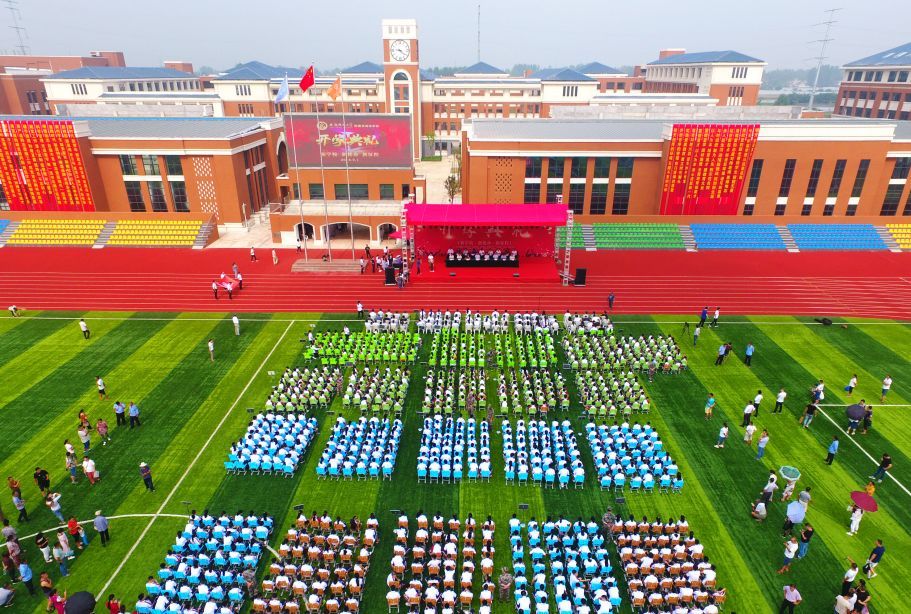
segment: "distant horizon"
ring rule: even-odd
[[[562,12],[532,11],[516,0],[493,2],[455,0],[444,7],[397,0],[375,3],[359,0],[319,7],[260,0],[256,12],[287,28],[285,32],[251,19],[250,4],[227,0],[216,5],[161,0],[156,11],[106,0],[80,5],[61,0],[47,0],[39,5],[20,1],[18,24],[25,29],[31,55],[88,55],[91,50],[123,50],[129,66],[160,66],[164,61],[177,59],[222,70],[254,59],[271,65],[345,67],[368,61],[382,63],[381,19],[397,17],[417,19],[422,68],[468,66],[477,62],[477,5],[481,5],[481,60],[506,70],[520,63],[559,68],[596,61],[615,67],[642,65],[657,59],[659,49],[682,48],[695,52],[733,49],[768,62],[767,70],[815,68],[830,3],[814,0],[798,3],[774,0],[742,10],[716,0],[692,0],[685,5],[656,0],[646,22],[640,8],[624,5],[605,7],[603,2],[576,0]],[[908,42],[911,32],[882,23],[882,15],[907,13],[906,1],[880,0],[875,12],[847,8],[836,13],[825,63],[838,66]],[[8,10],[0,11],[0,53],[12,55],[19,43]],[[141,32],[134,26],[141,21]]]

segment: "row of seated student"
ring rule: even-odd
[[[368,309],[366,310],[365,325],[367,332],[405,332],[409,331],[411,314],[408,312],[395,312],[391,311]]]
[[[614,325],[610,317],[606,314],[600,315],[594,312],[586,313],[574,313],[566,311],[563,317],[563,325],[568,334],[579,334],[586,333],[591,334],[595,333],[611,335],[614,331]]]
[[[519,255],[517,250],[488,249],[469,249],[449,248],[447,251],[447,261],[504,262],[514,262],[518,260]]]

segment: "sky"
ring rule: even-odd
[[[537,0],[422,0],[303,0],[158,0],[151,2],[100,0],[19,0],[20,24],[26,28],[31,54],[84,55],[91,50],[122,50],[131,66],[157,66],[166,60],[190,60],[196,67],[207,65],[220,70],[251,59],[288,67],[314,64],[325,69],[382,60],[381,18],[415,18],[418,22],[421,67],[469,65],[477,60],[477,5],[481,4],[481,59],[506,70],[518,62],[553,67],[599,61],[613,66],[643,64],[657,58],[658,49],[671,47],[699,51],[732,49],[766,60],[771,68],[806,68],[814,66],[820,43],[810,43],[824,37],[825,9],[846,6],[836,15],[826,62],[839,65],[911,41],[909,0],[869,0],[863,3],[810,0],[675,0],[565,0],[556,3]],[[0,52],[11,53],[17,44],[14,30],[3,26],[0,30]],[[0,25],[11,26],[11,14],[0,4]]]

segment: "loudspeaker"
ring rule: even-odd
[[[577,268],[575,274],[575,278],[573,282],[574,286],[584,287],[586,284],[587,268]]]
[[[514,272],[512,276],[515,278],[518,278],[520,275],[517,271],[515,274]]]
[[[449,275],[451,277],[455,277],[456,275],[456,273],[454,272],[450,272]]]
[[[389,286],[392,285],[396,285],[395,276],[395,271],[392,267],[388,267],[390,268],[385,269],[385,285]]]

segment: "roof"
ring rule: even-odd
[[[577,69],[580,72],[587,75],[596,74],[625,74],[623,71],[603,64],[599,62],[591,62]]]
[[[529,76],[533,77],[542,81],[557,82],[567,82],[596,81],[592,77],[575,70],[567,68],[547,68],[538,71]]]
[[[365,61],[342,70],[340,74],[383,74],[383,67],[375,63],[369,61]]]
[[[733,50],[727,50],[723,51],[714,51],[687,53],[672,55],[651,62],[647,65],[666,65],[687,64],[710,63],[764,63],[764,61]]]
[[[304,71],[299,68],[294,68],[269,65],[258,61],[252,61],[240,65],[222,73],[215,77],[214,80],[266,81],[270,81],[274,79],[281,79],[286,75],[292,80],[298,81],[302,76]]]
[[[454,71],[457,74],[508,74],[507,72],[484,62],[478,62],[465,68]]]
[[[911,65],[911,42],[903,45],[845,64],[846,67],[861,66],[907,66]]]
[[[131,79],[184,79],[194,76],[190,73],[162,67],[124,67],[102,66],[86,66],[76,69],[59,72],[46,78],[49,80],[98,79],[106,80]]]
[[[446,226],[564,226],[567,220],[567,206],[555,204],[515,205],[511,204],[486,204],[468,205],[464,204],[442,205],[426,205],[408,204],[406,208],[406,217],[409,225]]]

